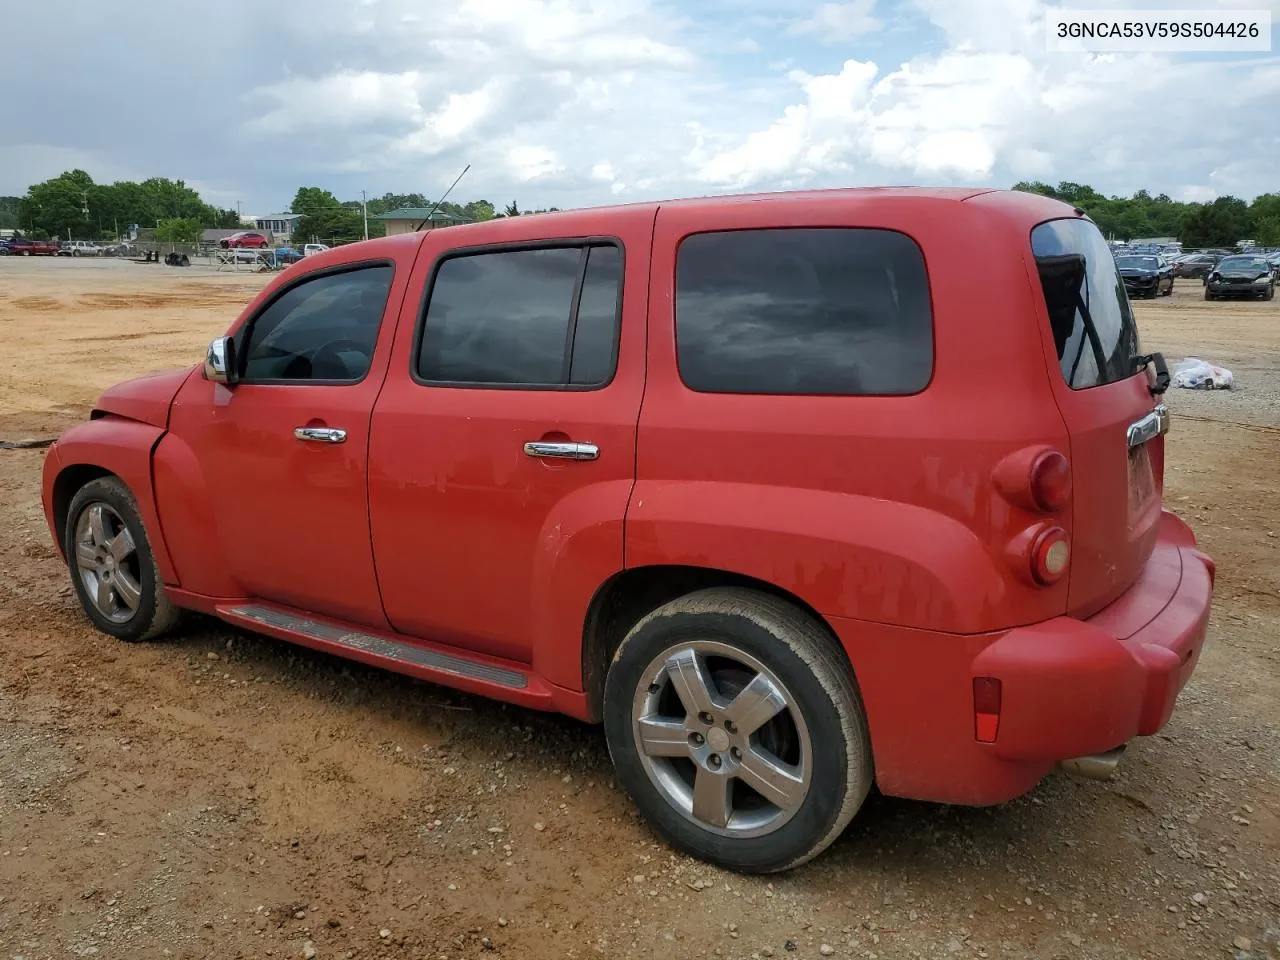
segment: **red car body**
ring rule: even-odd
[[[226,237],[219,241],[219,246],[224,249],[244,248],[249,249],[260,249],[267,248],[269,244],[267,237],[262,234],[254,232],[242,232]]]
[[[1073,209],[1043,197],[999,191],[871,189],[693,200],[509,219],[353,244],[309,258],[270,282],[229,330],[232,337],[291,285],[362,260],[390,265],[394,275],[366,376],[345,386],[212,383],[198,367],[132,381],[107,391],[89,421],[66,432],[49,451],[44,470],[44,505],[55,542],[65,547],[68,501],[85,479],[113,473],[133,491],[165,586],[176,603],[267,634],[498,699],[598,722],[610,649],[603,630],[611,611],[709,584],[754,585],[814,613],[839,641],[865,706],[877,786],[888,795],[965,804],[995,804],[1026,792],[1063,760],[1102,753],[1162,728],[1195,664],[1205,637],[1215,569],[1186,524],[1161,507],[1167,415],[1144,370],[1086,390],[1066,383],[1028,237],[1038,224],[1079,219]],[[927,386],[902,396],[758,395],[693,391],[683,382],[677,356],[675,290],[679,244],[697,232],[856,225],[908,235],[926,261],[935,345]],[[615,374],[593,391],[495,389],[425,384],[411,373],[425,302],[442,258],[461,250],[506,249],[585,237],[610,237],[625,253]],[[553,462],[520,455],[522,442],[591,442],[602,452],[593,462]],[[295,429],[345,429],[343,444],[297,443]],[[383,640],[416,650],[414,657],[387,655]]]
[[[57,256],[59,251],[59,243],[55,241],[34,240],[24,237],[14,237],[8,243],[8,254],[14,256]]]

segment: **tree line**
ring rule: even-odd
[[[15,229],[37,238],[98,239],[116,238],[129,223],[155,229],[159,241],[195,242],[206,228],[238,229],[242,226],[237,211],[206,204],[196,191],[181,181],[158,177],[139,182],[95,183],[87,172],[76,169],[30,187],[24,197],[0,197],[0,229]],[[1162,236],[1176,237],[1188,248],[1229,247],[1246,238],[1268,246],[1280,246],[1280,193],[1261,194],[1250,203],[1228,195],[1206,203],[1184,202],[1140,190],[1130,197],[1106,196],[1083,184],[1066,181],[1053,185],[1037,181],[1021,181],[1012,188],[1053,197],[1083,209],[1109,238],[1122,240]],[[303,215],[294,232],[299,238],[346,241],[362,239],[364,232],[364,205],[361,199],[339,200],[331,191],[310,185],[297,190],[289,211]],[[486,199],[461,204],[449,201],[439,204],[439,212],[470,221],[551,212],[558,208],[522,211],[514,200],[500,209]],[[421,193],[387,194],[367,200],[370,237],[382,236],[385,228],[376,217],[402,207],[431,209],[436,202]]]
[[[1187,248],[1233,247],[1238,241],[1251,240],[1267,246],[1280,246],[1280,193],[1262,194],[1249,203],[1231,196],[1220,197],[1208,203],[1179,202],[1162,193],[1154,196],[1142,189],[1130,197],[1105,196],[1087,185],[1065,181],[1053,186],[1037,181],[1021,181],[1012,188],[1055,198],[1082,209],[1109,239],[1124,240],[1158,237],[1175,237]]]
[[[98,185],[86,171],[76,169],[31,186],[24,197],[0,197],[0,229],[15,230],[37,239],[115,239],[131,224],[154,230],[157,241],[195,243],[206,228],[239,229],[242,225],[239,212],[207,204],[185,181],[156,177],[137,183],[130,180]],[[304,215],[294,231],[300,237],[345,241],[360,240],[364,234],[364,203],[358,199],[339,201],[332,192],[318,187],[301,187],[296,194],[289,211]],[[438,211],[470,222],[549,211],[522,211],[514,200],[499,211],[489,200],[479,200],[463,204],[442,202]],[[367,215],[372,218],[402,207],[431,208],[436,204],[421,193],[388,194],[367,200]],[[370,218],[369,235],[374,238],[386,233],[382,222]]]

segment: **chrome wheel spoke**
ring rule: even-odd
[[[638,723],[641,749],[644,754],[651,757],[688,757],[690,753],[689,734],[682,722],[649,717],[641,719]]]
[[[737,776],[766,800],[783,810],[792,811],[799,807],[805,792],[805,783],[798,774],[774,758],[754,749],[744,754],[737,770]]]
[[[101,503],[95,503],[88,508],[88,529],[94,546],[103,547],[107,544],[109,537],[107,532],[106,509]]]
[[[116,606],[113,597],[112,588],[109,581],[99,575],[97,579],[94,601],[99,610],[105,614],[110,615],[114,612]]]
[[[139,605],[141,597],[141,589],[139,584],[134,581],[130,575],[119,567],[112,578],[111,585],[119,602],[130,611],[136,611]]]
[[[706,676],[703,661],[692,648],[686,648],[677,652],[666,661],[666,669],[676,692],[689,715],[694,716],[711,711],[714,707],[710,681]]]
[[[107,545],[112,557],[119,563],[135,552],[135,545],[128,528],[122,525],[119,533]]]
[[[93,544],[82,541],[76,541],[76,559],[79,569],[97,572],[99,565],[99,555],[98,550]]]
[[[741,735],[750,735],[787,707],[786,699],[781,692],[768,677],[761,673],[756,676],[734,699],[724,711],[725,717],[734,724]]]
[[[730,801],[730,780],[727,776],[713,772],[704,768],[699,768],[696,773],[693,794],[692,812],[695,818],[720,828],[727,828],[732,812]]]

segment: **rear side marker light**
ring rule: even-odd
[[[972,680],[975,723],[975,737],[980,742],[990,743],[995,742],[998,732],[1002,694],[1002,684],[999,679],[990,677],[976,677]]]
[[[1058,513],[1069,504],[1072,486],[1070,466],[1065,455],[1055,450],[1050,450],[1041,454],[1033,461],[1030,472],[1029,485],[1032,498],[1038,508],[1045,513]]]
[[[1057,582],[1065,573],[1069,564],[1070,548],[1068,536],[1062,528],[1050,527],[1039,535],[1034,542],[1031,553],[1031,575],[1037,583],[1047,586]]]

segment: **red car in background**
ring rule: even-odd
[[[23,237],[12,237],[0,250],[0,255],[27,256],[56,256],[59,251],[59,244],[55,241],[34,240]]]
[[[219,247],[226,249],[239,248],[258,249],[269,247],[269,242],[265,235],[255,232],[243,232],[234,234],[219,241]]]

